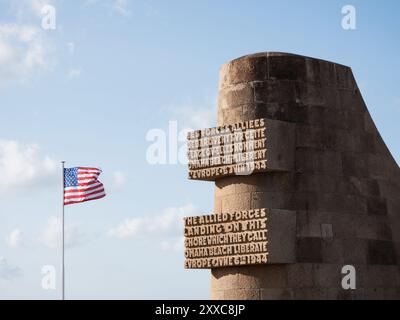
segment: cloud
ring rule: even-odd
[[[164,236],[174,237],[178,236],[182,233],[183,227],[183,223],[182,218],[185,216],[189,216],[193,214],[198,210],[192,205],[191,204],[181,207],[173,207],[165,209],[162,214],[148,217],[142,217],[126,219],[125,221],[116,227],[109,230],[108,233],[109,236],[121,239],[142,236],[153,236],[166,238]]]
[[[21,274],[21,269],[15,266],[9,265],[5,257],[0,257],[0,279],[7,280],[12,280],[12,279],[20,276]]]
[[[127,0],[114,0],[112,6],[113,9],[120,14],[126,16],[128,16],[130,13],[129,8],[128,10],[129,5],[129,1]]]
[[[48,0],[20,0],[16,1],[10,1],[10,5],[12,10],[16,15],[18,19],[25,20],[30,16],[41,17],[42,15],[42,10],[44,6],[49,5],[54,5],[54,1]]]
[[[48,220],[46,226],[39,236],[39,241],[43,244],[49,248],[54,249],[62,247],[62,221],[61,217],[52,216]],[[66,224],[65,227],[65,247],[70,248],[75,247],[83,244],[87,242],[87,238],[86,233],[82,232],[78,224]]]
[[[216,112],[215,102],[207,101],[202,104],[195,104],[190,101],[185,103],[173,106],[167,107],[171,114],[179,121],[181,126],[186,128],[193,129],[199,129],[204,128],[211,127],[215,126],[216,120]]]
[[[125,173],[124,173],[120,171],[115,171],[112,176],[112,189],[118,190],[122,189],[125,185],[127,180]]]
[[[68,77],[71,78],[79,78],[81,76],[82,70],[80,69],[72,69],[68,70]]]
[[[161,243],[161,248],[163,251],[182,252],[183,252],[184,244],[184,237],[174,237],[173,239],[169,240],[163,240]]]
[[[23,235],[20,229],[14,229],[6,238],[6,243],[9,247],[13,248],[17,248],[23,245]]]
[[[19,83],[25,83],[34,75],[53,68],[54,62],[53,51],[48,41],[46,41],[42,30],[35,26],[29,25],[5,24],[0,24],[0,85],[16,82]]]
[[[71,42],[67,43],[68,50],[70,54],[74,54],[75,52],[75,44],[74,42]]]
[[[107,7],[109,7],[112,11],[116,12],[121,15],[125,16],[129,16],[131,14],[130,7],[130,0],[84,0],[83,3],[85,6],[92,5],[99,3],[105,3]]]
[[[57,163],[48,156],[41,156],[39,147],[36,144],[24,145],[16,141],[4,140],[0,139],[0,192],[9,189],[30,187],[55,182],[55,176],[57,169]]]

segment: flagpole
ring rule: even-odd
[[[64,245],[65,240],[64,215],[64,211],[65,207],[64,202],[64,184],[65,174],[64,176],[65,161],[61,161],[62,169],[62,300],[65,300],[65,250]]]

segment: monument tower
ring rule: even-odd
[[[245,56],[227,63],[221,67],[218,106],[218,127],[189,134],[189,179],[215,181],[214,211],[212,215],[185,219],[186,268],[211,268],[211,299],[400,299],[400,170],[381,137],[367,109],[350,68],[339,64],[293,54],[269,52]],[[355,288],[345,289],[342,284],[344,266],[354,266]]]

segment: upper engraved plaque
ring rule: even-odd
[[[292,164],[293,158],[293,150],[292,145],[294,141],[294,131],[292,125],[280,121],[272,120],[262,118],[233,124],[199,130],[188,133],[188,141],[189,179],[196,180],[204,180],[211,181],[228,176],[242,176],[267,171],[285,171],[289,169]]]

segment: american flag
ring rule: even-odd
[[[105,192],[103,184],[97,180],[102,171],[98,168],[77,167],[73,168],[64,168],[64,205],[66,205],[99,199],[105,197]]]

